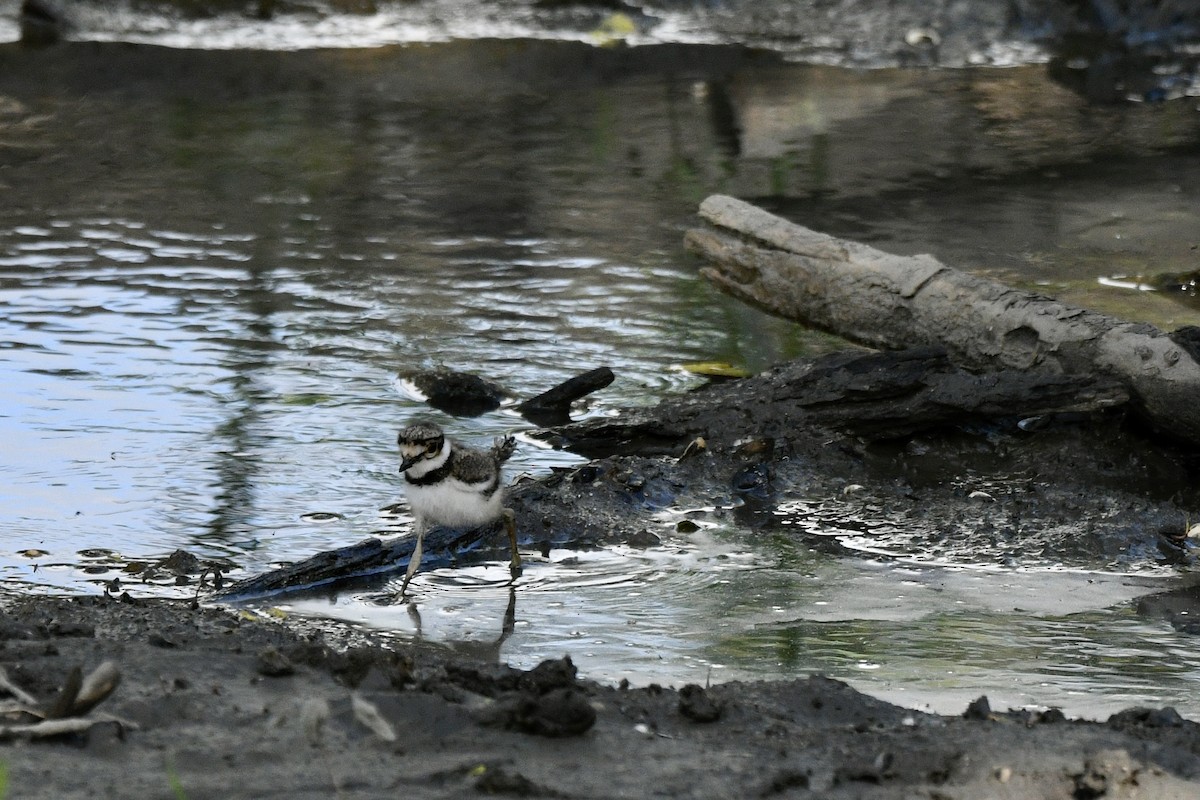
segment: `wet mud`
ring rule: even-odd
[[[261,619],[177,601],[127,601],[106,597],[73,599],[9,598],[0,643],[9,681],[36,698],[53,699],[74,668],[113,662],[122,680],[114,693],[87,715],[85,730],[39,738],[0,729],[9,793],[22,798],[147,797],[457,797],[481,794],[563,798],[688,797],[971,798],[1192,797],[1200,777],[1200,727],[1167,708],[1130,709],[1102,722],[1067,720],[1060,712],[996,711],[982,698],[959,716],[932,715],[893,706],[826,678],[706,686],[604,686],[579,678],[568,654],[526,671],[468,659],[430,645],[383,646],[345,630],[304,630]]]

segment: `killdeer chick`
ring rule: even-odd
[[[400,471],[405,477],[408,501],[415,517],[416,543],[400,592],[402,598],[421,560],[423,536],[429,527],[436,525],[470,528],[482,526],[503,518],[510,541],[512,557],[510,571],[514,579],[520,574],[521,562],[517,547],[515,520],[512,510],[504,507],[501,483],[501,466],[515,451],[516,441],[511,435],[497,438],[489,451],[483,451],[462,445],[446,437],[441,428],[434,423],[422,422],[403,428],[397,437],[401,459]]]

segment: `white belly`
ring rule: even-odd
[[[481,486],[472,486],[451,478],[430,486],[407,485],[406,490],[410,505],[415,516],[427,525],[442,525],[456,527],[470,527],[479,526],[497,519],[502,513],[502,489],[497,489],[488,498],[478,493]]]

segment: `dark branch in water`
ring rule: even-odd
[[[517,410],[527,419],[541,426],[564,424],[570,421],[569,416],[571,404],[587,395],[606,387],[614,381],[614,374],[609,367],[600,367],[574,377],[545,392],[517,405]]]

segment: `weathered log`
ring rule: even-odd
[[[696,438],[728,444],[754,436],[789,437],[800,427],[821,428],[868,440],[895,439],[926,431],[1056,413],[1095,413],[1125,405],[1130,398],[1123,386],[1112,378],[1067,376],[1046,369],[1000,370],[976,375],[951,364],[942,348],[931,347],[884,353],[849,350],[808,360],[786,362],[751,378],[667,398],[654,407],[627,409],[618,417],[595,418],[539,432],[533,436],[593,459],[614,454],[678,454]]]
[[[415,543],[414,537],[385,540],[371,537],[359,542],[330,551],[323,551],[299,562],[239,581],[215,593],[213,599],[233,603],[298,592],[335,591],[357,583],[381,585],[406,568],[411,558]],[[424,542],[426,553],[423,559],[426,566],[441,566],[453,562],[456,557],[482,546],[489,529],[464,530],[436,527],[430,531]]]
[[[770,312],[874,348],[891,349],[933,345],[945,347],[955,363],[983,370],[1041,368],[1067,375],[1099,375],[1117,379],[1131,391],[1134,411],[1163,431],[1200,445],[1200,366],[1181,341],[1148,324],[1132,323],[952,269],[928,255],[903,257],[813,231],[731,197],[715,195],[704,201],[699,212],[714,228],[689,230],[685,239],[689,249],[714,263],[701,273],[725,292]]]

